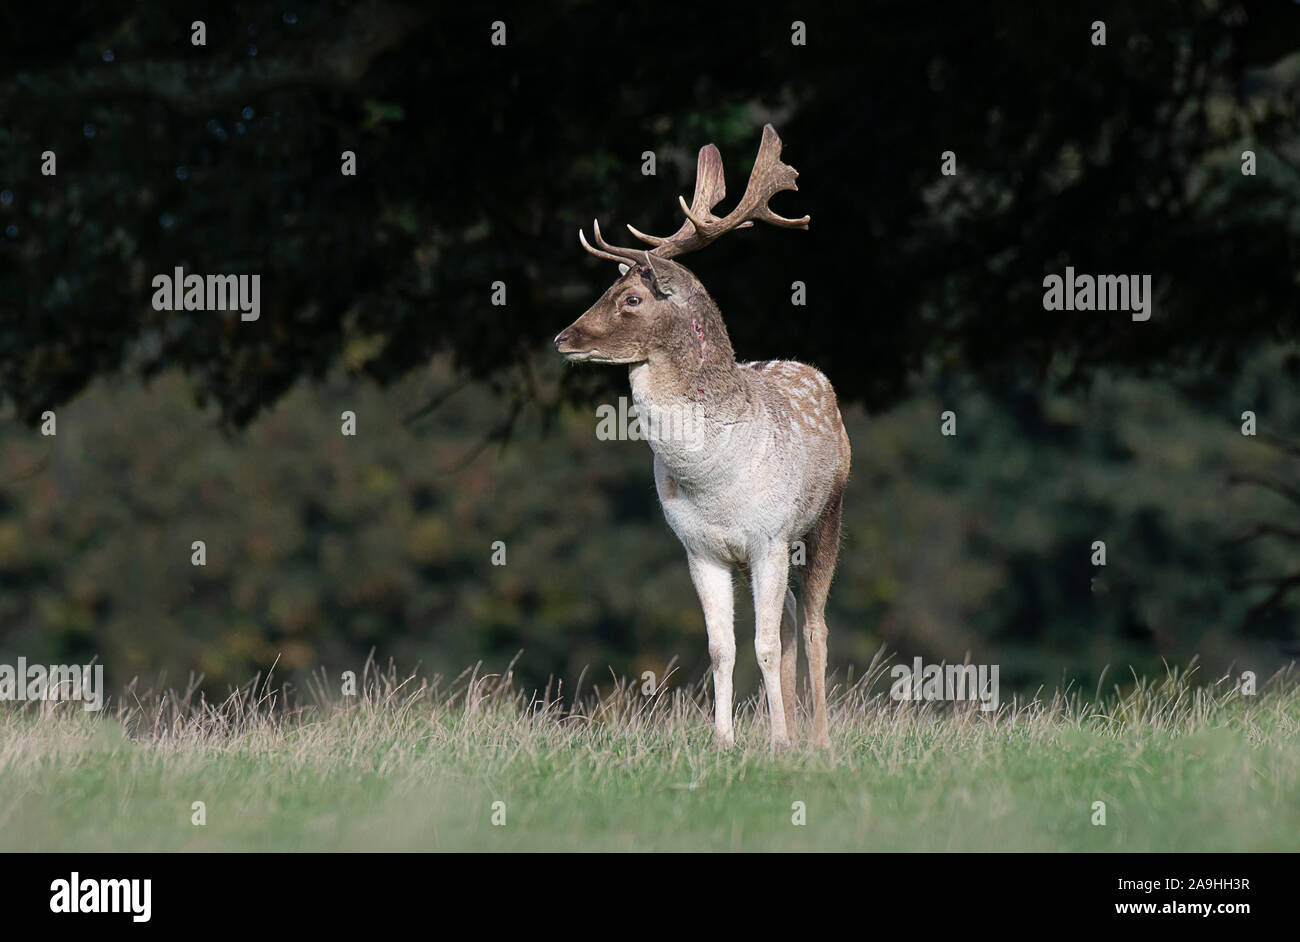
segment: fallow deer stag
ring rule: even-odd
[[[788,586],[792,547],[803,540],[806,565],[801,567],[805,641],[813,698],[813,741],[829,745],[825,684],[827,631],[824,609],[839,547],[842,499],[850,466],[850,445],[830,382],[816,368],[793,361],[737,362],[717,305],[689,269],[669,260],[708,244],[729,231],[763,221],[780,227],[806,229],[810,218],[784,219],[767,205],[775,193],[796,189],[796,170],[780,161],[781,141],[768,124],[743,199],[722,218],[711,212],[725,196],[722,162],[712,143],[699,150],[694,197],[680,230],[666,238],[645,235],[629,225],[630,232],[653,249],[622,248],[607,243],[593,222],[594,248],[580,230],[580,243],[593,255],[620,264],[621,277],[583,315],[554,339],[556,349],[570,361],[628,365],[633,399],[654,455],[654,480],[665,517],[685,547],[690,573],[704,611],[714,684],[716,732],[720,745],[733,745],[732,678],[735,656],[733,566],[749,568],[756,616],[755,649],[765,686],[773,747],[789,744],[796,722],[796,607]],[[678,434],[687,423],[645,423],[646,415],[694,414],[701,418],[687,435]]]

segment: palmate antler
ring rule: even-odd
[[[692,203],[688,206],[683,198],[678,198],[687,219],[676,233],[666,238],[644,234],[630,225],[628,229],[637,238],[653,246],[648,252],[656,257],[668,259],[702,248],[730,230],[751,227],[756,220],[787,228],[807,229],[811,218],[789,219],[778,215],[769,208],[768,201],[778,192],[797,189],[797,171],[780,160],[782,144],[772,124],[766,124],[757,158],[743,197],[734,209],[724,217],[713,216],[712,209],[726,196],[721,156],[715,145],[709,144],[699,150],[695,190]],[[601,235],[598,222],[593,222],[593,230],[597,248],[592,246],[580,230],[580,240],[585,249],[598,257],[621,263],[637,262],[648,250],[615,246],[606,242]]]

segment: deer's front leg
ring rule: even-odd
[[[788,582],[789,560],[785,543],[774,543],[752,559],[750,564],[756,620],[755,649],[766,692],[771,728],[771,741],[773,748],[790,744],[781,685],[781,624]]]
[[[730,567],[709,559],[688,553],[689,570],[704,612],[714,684],[715,708],[715,727],[719,745],[728,747],[734,745],[734,735],[732,715],[732,686],[735,655],[733,574]]]

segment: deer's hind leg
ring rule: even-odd
[[[813,723],[812,741],[819,746],[829,746],[825,677],[826,671],[828,630],[823,614],[839,550],[843,488],[843,483],[838,483],[821,515],[807,536],[808,560],[804,576],[802,597],[805,617],[804,638],[811,683]]]
[[[797,614],[796,601],[793,592],[787,589],[785,595],[780,627],[781,649],[781,681],[782,703],[786,719],[787,732],[791,740],[797,739],[796,715],[797,657],[798,650],[797,637]]]

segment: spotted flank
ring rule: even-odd
[[[793,422],[810,432],[839,433],[842,423],[835,394],[827,378],[814,367],[795,361],[768,360],[737,364],[760,375],[788,402]]]

